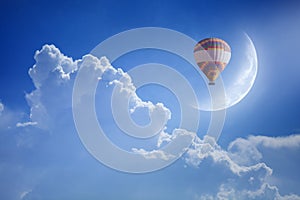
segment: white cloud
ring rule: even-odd
[[[27,101],[31,108],[30,117],[31,121],[37,122],[37,126],[40,128],[46,129],[55,123],[54,121],[60,119],[59,114],[65,109],[71,107],[71,98],[73,82],[70,77],[78,68],[80,60],[73,61],[73,59],[66,56],[61,53],[60,50],[53,45],[44,45],[40,51],[36,51],[34,58],[36,62],[33,67],[29,69],[29,74],[34,84],[36,89],[30,93],[26,95]]]
[[[277,187],[275,186],[270,186],[269,184],[265,183],[261,185],[261,187],[256,190],[253,191],[245,189],[241,190],[237,190],[229,185],[227,184],[222,184],[219,188],[219,190],[216,195],[203,195],[199,196],[197,195],[195,199],[198,200],[220,200],[233,199],[262,200],[268,199],[281,200],[299,200],[300,196],[294,195],[295,194],[285,195],[280,195],[280,194]]]
[[[253,143],[246,139],[241,138],[237,138],[237,139],[230,143],[228,147],[228,151],[230,158],[240,165],[247,165],[245,166],[252,165],[260,161],[262,157],[262,155],[261,153]]]
[[[161,147],[162,144],[165,143],[167,144],[175,140],[182,140],[184,138],[189,138],[194,139],[196,136],[196,134],[192,132],[190,132],[184,129],[174,129],[172,132],[172,134],[165,132],[165,128],[163,131],[161,131],[158,137],[156,146],[159,147]]]
[[[159,135],[157,143],[157,147],[159,147],[164,143],[168,143],[172,141],[172,135],[169,134],[164,131],[166,130],[163,130]]]
[[[139,108],[147,108],[150,116],[154,119],[158,119],[164,123],[171,118],[171,113],[162,103],[143,102],[136,94],[136,89],[129,75],[120,69],[115,69],[105,57],[99,59],[91,55],[86,55],[80,60],[75,60],[63,55],[54,45],[45,45],[41,50],[36,52],[35,56],[36,64],[29,70],[29,74],[32,79],[36,89],[25,96],[31,108],[31,122],[20,123],[16,126],[21,127],[31,125],[35,125],[41,128],[51,129],[51,125],[59,123],[62,117],[61,113],[67,109],[71,109],[72,92],[74,80],[77,70],[84,64],[90,70],[89,73],[99,80],[107,82],[109,86],[116,86],[119,97],[126,98],[130,98],[130,112],[132,113]],[[292,194],[283,196],[279,192],[279,187],[275,186],[268,182],[269,178],[273,176],[273,169],[264,162],[263,163],[264,155],[260,148],[269,148],[273,149],[290,148],[300,148],[300,135],[291,135],[293,136],[281,137],[251,136],[246,139],[238,138],[229,145],[227,150],[222,149],[215,141],[212,137],[206,136],[202,139],[195,137],[192,144],[188,149],[184,158],[187,164],[195,167],[199,167],[206,161],[212,166],[210,173],[214,173],[214,166],[219,166],[226,171],[226,178],[220,183],[215,184],[218,189],[217,193],[196,194],[194,199],[300,199],[298,195]],[[189,132],[182,130],[168,134],[162,130],[157,142],[157,147],[161,147],[165,143],[169,143],[181,136],[193,136]],[[166,160],[173,156],[160,150],[147,151],[143,149],[132,148],[133,152],[138,153],[149,159],[160,158]],[[1,103],[0,105],[0,114],[1,112]]]
[[[137,96],[136,92],[136,88],[133,83],[131,77],[120,69],[116,69],[111,66],[111,67],[103,73],[101,79],[108,80],[110,85],[113,85],[115,88],[115,92],[112,97],[112,110],[114,117],[114,119],[118,122],[118,126],[123,130],[124,130],[128,133],[144,134],[145,137],[162,130],[165,128],[167,122],[171,117],[171,113],[169,109],[165,107],[163,103],[157,103],[155,104],[150,101],[144,101]],[[140,109],[145,108],[145,113],[150,119],[150,124],[146,127],[141,128],[132,123],[132,121],[129,117],[128,112],[128,101],[129,103],[129,110],[131,114]],[[109,63],[108,59],[106,63]]]
[[[131,77],[121,69],[116,69],[112,66],[107,58],[103,57],[99,59],[91,55],[86,55],[81,59],[73,61],[73,59],[62,54],[59,49],[52,45],[44,45],[40,51],[36,51],[34,59],[35,58],[36,63],[29,70],[29,74],[32,79],[36,89],[25,96],[31,108],[30,120],[37,123],[37,126],[44,129],[48,129],[54,126],[62,117],[61,113],[67,109],[71,109],[72,103],[72,95],[74,80],[76,74],[79,68],[84,68],[87,75],[88,73],[86,82],[93,78],[92,76],[98,80],[107,83],[108,86],[114,86],[118,94],[117,98],[118,102],[127,102],[128,97],[130,99],[131,113],[140,107],[147,108],[150,117],[154,122],[158,122],[155,125],[165,124],[171,118],[171,112],[161,103],[154,104],[151,102],[144,102],[137,96],[135,87],[132,82]],[[116,103],[117,106],[122,105],[121,103]],[[125,109],[129,109],[127,105]]]
[[[169,134],[164,131],[161,132],[158,138],[157,145],[157,147],[160,147],[163,142],[169,143],[176,140],[180,142],[181,142],[185,140],[191,141],[194,137],[195,139],[195,133],[187,131],[183,129],[174,129],[172,133],[173,134]],[[172,154],[164,151],[163,149],[147,151],[143,149],[140,149],[132,148],[132,151],[139,154],[143,155],[145,158],[150,159],[158,159],[169,160],[175,158],[177,154],[175,155]],[[184,153],[185,148],[183,151],[178,151],[181,153]],[[174,147],[173,151],[174,150],[177,152]]]
[[[187,164],[197,168],[202,169],[203,165],[207,167],[207,173],[216,174],[216,177],[207,181],[219,188],[216,192],[212,193],[208,192],[198,194],[197,192],[192,196],[196,200],[206,200],[215,199],[219,200],[232,199],[257,199],[296,200],[300,200],[300,195],[288,193],[281,195],[279,185],[274,185],[274,182],[269,182],[274,178],[273,169],[264,162],[264,156],[263,152],[259,150],[258,146],[272,149],[276,148],[279,149],[283,147],[293,149],[297,148],[299,135],[290,135],[292,136],[278,137],[256,136],[251,136],[246,139],[238,138],[229,144],[228,150],[222,149],[211,136],[206,136],[202,139],[195,137],[192,144],[188,149],[184,157]],[[135,149],[134,151],[141,154],[150,159],[157,158],[167,159],[168,158],[162,150],[148,151],[141,149],[139,150]],[[163,131],[162,131],[158,140],[157,146],[160,147],[162,143],[170,143],[174,138],[174,134],[169,134]],[[188,133],[187,131],[181,129],[181,134]],[[224,177],[221,180],[218,176]],[[289,169],[281,169],[284,171]]]
[[[18,122],[16,125],[16,127],[20,127],[33,126],[37,125],[37,122],[22,122],[24,123]]]
[[[272,184],[268,181],[273,175],[273,169],[262,161],[263,155],[255,146],[255,144],[262,144],[259,142],[252,144],[252,138],[257,137],[255,139],[264,138],[264,141],[270,139],[269,137],[262,137],[254,136],[247,139],[238,138],[229,145],[228,150],[223,150],[215,141],[211,136],[206,136],[202,139],[196,137],[184,157],[187,164],[194,167],[199,167],[200,171],[202,162],[208,163],[208,173],[220,175],[220,172],[216,171],[221,169],[226,170],[222,172],[224,177],[220,183],[218,178],[210,180],[218,189],[217,193],[197,194],[194,195],[194,199],[216,199],[220,200],[229,199],[276,199],[280,200],[291,199],[300,199],[300,197],[295,194],[280,195],[278,186]],[[142,149],[138,150],[134,151],[150,158],[167,158],[161,150],[150,151],[146,151]],[[174,138],[170,135],[164,132],[163,131],[158,139],[158,147],[164,142],[171,142]],[[275,138],[276,142],[274,143],[278,143],[292,137],[289,136],[285,137]],[[266,145],[268,147],[273,147],[274,146]],[[183,133],[187,131],[181,130]]]
[[[232,160],[227,151],[223,150],[222,149],[215,141],[212,137],[208,136],[204,136],[204,138],[202,141],[200,138],[196,138],[191,146],[187,151],[185,160],[189,164],[196,167],[199,166],[202,161],[207,158],[212,158],[215,163],[219,163],[227,167],[231,170],[231,172],[239,176],[240,176],[245,173],[247,173],[253,171],[258,171],[262,169],[266,172],[265,173],[269,175],[272,174],[272,169],[269,168],[266,164],[262,163],[258,163],[254,165],[250,166],[246,166],[240,165],[233,160]]]
[[[269,181],[273,176],[273,169],[265,163],[263,162],[263,153],[256,146],[261,146],[265,148],[278,149],[283,147],[293,149],[299,147],[297,142],[300,135],[290,135],[292,136],[281,137],[251,136],[246,139],[239,138],[229,144],[227,151],[223,149],[212,140],[214,139],[205,136],[203,140],[196,138],[190,149],[187,152],[185,159],[188,164],[196,167],[201,166],[201,163],[205,160],[211,160],[213,163],[228,169],[232,175],[226,175],[232,177],[225,180],[219,185],[218,193],[199,194],[195,194],[195,199],[274,199],[280,200],[293,199],[300,199],[300,196],[294,194],[280,195],[278,186],[272,185]],[[214,171],[210,171],[210,173],[214,173]]]
[[[175,157],[174,155],[170,154],[167,153],[162,150],[157,150],[147,151],[143,149],[140,149],[132,148],[132,151],[135,153],[139,154],[143,156],[147,159],[156,159],[169,160]]]
[[[259,150],[259,148],[269,148],[274,149],[287,148],[285,149],[299,148],[300,146],[300,135],[288,135],[290,136],[278,137],[256,136],[250,136],[246,139],[240,138],[238,138],[229,144],[228,149],[229,154],[230,158],[234,160],[236,162],[243,165],[250,165],[254,163],[259,162],[263,157],[262,153]]]
[[[280,137],[276,137],[258,136],[250,136],[248,139],[251,143],[256,145],[257,146],[261,145],[265,147],[277,149],[275,148],[299,148],[300,146],[300,135],[289,135],[291,136]]]
[[[77,70],[77,61],[74,62],[73,59],[63,55],[58,48],[53,45],[44,45],[41,50],[36,51],[34,58],[36,62],[33,67],[29,69],[29,74],[33,81],[36,88],[40,88],[47,81],[54,81],[59,84],[70,79],[70,74]]]

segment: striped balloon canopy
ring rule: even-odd
[[[231,49],[229,45],[223,40],[218,38],[208,38],[202,40],[198,42],[194,48],[194,56],[197,63],[197,64],[201,70],[206,76],[209,80],[209,85],[215,85],[214,81],[218,78],[219,74],[223,71],[230,60],[231,56]]]

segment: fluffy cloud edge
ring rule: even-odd
[[[154,104],[149,101],[145,102],[139,98],[136,93],[136,89],[129,75],[121,69],[114,68],[106,57],[98,58],[92,55],[88,54],[82,57],[82,59],[74,60],[70,57],[66,56],[57,48],[53,45],[48,45],[46,44],[39,50],[35,52],[34,58],[36,62],[29,70],[28,72],[35,86],[33,91],[26,95],[26,99],[31,109],[29,121],[36,122],[36,126],[43,129],[49,129],[56,123],[51,119],[56,119],[60,115],[59,111],[72,108],[72,93],[76,74],[80,70],[88,73],[87,80],[95,78],[99,81],[103,81],[107,83],[108,86],[115,86],[119,98],[130,99],[131,113],[140,107],[147,108],[149,112],[149,117],[154,119],[159,117],[158,122],[164,126],[171,117],[171,113],[169,109],[165,107],[162,103],[158,103]],[[117,106],[122,105],[121,103],[116,103]],[[51,99],[51,95],[56,97]],[[24,124],[22,125],[33,125],[31,124]],[[128,100],[120,101],[121,102],[125,102]]]
[[[273,176],[273,169],[261,160],[261,153],[257,147],[262,145],[266,148],[288,148],[292,149],[299,148],[298,142],[299,135],[290,135],[288,136],[275,137],[261,136],[250,136],[246,139],[242,138],[238,138],[230,143],[227,150],[222,149],[216,142],[213,137],[205,136],[203,138],[195,137],[191,145],[187,150],[183,157],[185,162],[191,167],[198,168],[204,160],[211,160],[212,164],[221,166],[231,173],[233,178],[226,180],[220,185],[216,194],[207,194],[195,195],[195,199],[265,199],[288,200],[299,200],[300,198],[297,194],[289,194],[281,195],[278,187],[268,182],[268,179]],[[160,137],[158,139],[158,148],[163,142],[167,143],[172,141],[172,135],[162,132]],[[151,156],[152,160],[156,156],[161,158],[160,154],[144,150],[136,152],[142,154]],[[237,189],[237,184],[240,183],[246,185],[243,188]],[[253,159],[245,159],[241,161],[241,157],[249,157]],[[240,154],[239,159],[235,156]],[[231,183],[236,182],[236,185]]]

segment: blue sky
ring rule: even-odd
[[[179,199],[299,199],[300,175],[298,168],[300,161],[300,116],[299,101],[300,71],[297,60],[300,47],[299,2],[295,1],[137,1],[27,1],[1,1],[0,6],[0,41],[1,45],[0,94],[0,199]],[[220,139],[215,143],[201,133],[208,125],[210,113],[201,111],[202,129],[198,131],[199,139],[195,140],[185,155],[172,165],[162,170],[146,174],[130,174],[117,171],[106,167],[91,156],[80,141],[73,121],[71,104],[73,83],[80,66],[80,60],[102,41],[120,32],[139,27],[163,27],[181,32],[198,41],[206,37],[220,37],[232,44],[233,49],[240,50],[238,37],[246,32],[252,40],[256,48],[258,59],[258,72],[256,80],[251,90],[245,98],[237,104],[227,109],[225,124]],[[112,64],[112,68],[121,68],[126,72],[136,65],[149,62],[158,62],[171,65],[180,71],[187,63],[165,52],[145,50],[123,56]],[[107,109],[111,87],[106,91],[105,82],[96,89],[99,100],[98,118],[102,120],[106,130],[111,132],[110,139],[125,148],[130,148],[128,136],[123,136],[111,119],[111,115],[101,116],[101,108]],[[165,97],[164,105],[172,111],[168,132],[178,123],[178,104],[170,92],[156,86],[142,89],[136,93],[144,99],[159,103],[161,95]],[[61,71],[53,71],[55,62],[66,62]],[[39,71],[33,75],[27,73],[35,65]],[[144,141],[134,141],[140,146],[149,144]],[[154,145],[157,138],[152,138],[149,147]],[[232,52],[233,61],[240,54]],[[70,79],[62,78],[69,73]],[[55,58],[50,56],[51,52],[55,54]],[[224,77],[229,76],[224,70]]]

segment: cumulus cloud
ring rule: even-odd
[[[132,113],[137,109],[141,107],[146,108],[149,112],[150,118],[155,119],[158,124],[165,123],[170,119],[171,113],[162,103],[153,104],[152,102],[144,102],[136,95],[136,89],[133,84],[130,76],[121,69],[116,69],[112,66],[107,58],[103,57],[99,59],[91,55],[86,55],[81,59],[75,60],[62,54],[59,49],[52,45],[44,45],[41,50],[36,51],[34,58],[36,62],[29,70],[29,74],[34,84],[36,89],[25,96],[31,108],[30,118],[39,128],[48,129],[52,126],[54,126],[61,117],[61,113],[67,109],[71,109],[72,103],[72,93],[75,76],[79,68],[84,68],[88,78],[86,81],[90,81],[93,77],[101,81],[107,82],[109,86],[115,86],[118,94],[118,101],[126,102],[129,97],[131,106],[130,111]],[[121,103],[117,103],[117,105],[122,105]]]
[[[168,143],[172,141],[172,135],[169,134],[164,131],[166,130],[163,130],[159,135],[157,142],[157,147],[162,147],[160,146],[164,143]]]
[[[168,144],[173,141],[176,140],[183,140],[184,138],[188,138],[192,141],[193,139],[197,138],[196,134],[193,132],[188,131],[184,129],[174,129],[171,134],[167,133],[164,128],[163,132],[162,130],[158,136],[157,142],[156,146],[161,148],[162,144]]]
[[[169,152],[170,150],[166,150],[163,148],[157,150],[153,150],[149,151],[142,149],[132,148],[133,152],[141,155],[148,159],[158,159],[169,160],[174,158],[179,155],[180,155],[185,152],[185,151],[188,147],[181,149],[179,148],[183,148],[178,144],[183,142],[184,141],[191,141],[196,137],[195,133],[187,131],[184,129],[174,129],[171,134],[169,134],[164,131],[161,132],[157,140],[157,147],[160,147],[162,143],[166,143],[166,147],[167,146],[173,142],[175,142],[172,144],[176,144],[171,148],[171,153]]]
[[[214,185],[218,188],[217,192],[195,194],[193,199],[216,199],[220,200],[231,199],[275,199],[279,200],[294,199],[300,199],[300,196],[293,194],[288,194],[282,195],[279,191],[279,187],[273,184],[269,181],[273,176],[273,169],[264,162],[263,161],[263,154],[256,146],[262,145],[264,141],[270,141],[275,143],[273,144],[264,145],[265,148],[283,147],[288,148],[293,148],[298,145],[282,145],[290,143],[286,141],[298,137],[294,136],[279,137],[273,138],[262,136],[251,136],[245,139],[241,138],[238,138],[229,145],[227,150],[220,147],[216,142],[213,137],[208,136],[204,136],[204,138],[195,137],[190,147],[188,148],[184,157],[185,162],[190,166],[201,169],[202,165],[208,165],[209,173],[218,175],[223,174],[220,182],[218,178],[209,180]],[[163,151],[158,150],[152,151],[147,151],[143,149],[137,150],[136,148],[134,151],[150,158],[163,158],[167,159]],[[163,131],[158,139],[157,146],[159,147],[164,143],[168,143],[172,142],[174,138],[173,134],[169,134]],[[182,134],[188,131],[181,130]],[[218,172],[221,168],[224,172]]]
[[[221,149],[221,147],[215,142],[214,138],[205,135],[203,140],[199,139],[201,138],[196,138],[191,146],[188,150],[186,154],[186,158],[185,159],[187,163],[193,166],[199,166],[202,161],[207,158],[212,158],[215,163],[219,163],[227,167],[231,170],[231,172],[239,176],[243,174],[248,173],[252,171],[256,171],[263,170],[266,174],[267,175],[271,175],[272,173],[272,169],[267,166],[266,164],[262,163],[258,163],[254,165],[250,166],[246,166],[240,165],[232,160],[227,151]]]
[[[264,162],[263,161],[263,153],[259,150],[258,146],[262,146],[265,148],[281,148],[283,147],[293,149],[298,147],[297,139],[299,135],[290,135],[292,136],[280,137],[254,136],[250,136],[246,139],[238,138],[229,145],[227,150],[222,149],[216,142],[213,137],[206,136],[202,139],[198,137],[195,137],[191,145],[187,150],[184,159],[187,164],[192,167],[201,168],[203,162],[208,163],[209,173],[214,174],[219,174],[221,173],[213,170],[226,170],[223,172],[224,180],[218,183],[219,178],[208,180],[218,187],[218,191],[214,193],[209,193],[195,194],[193,199],[216,199],[220,200],[231,199],[260,199],[295,200],[300,199],[300,196],[293,194],[280,194],[278,186],[269,181],[273,178],[273,169]],[[174,135],[162,131],[158,139],[157,146],[159,147],[164,143],[169,143],[173,141]],[[150,158],[159,157],[168,158],[163,155],[163,151],[146,151],[142,149],[134,151]],[[181,130],[182,134],[183,133],[188,131]],[[220,166],[215,168],[214,166]]]
[[[265,148],[278,149],[282,148],[291,149],[299,148],[300,146],[300,135],[288,135],[290,136],[278,137],[256,136],[250,136],[246,139],[240,138],[238,138],[229,144],[228,148],[229,156],[236,162],[243,165],[250,165],[259,161],[263,158],[262,154],[259,150],[259,148]]]
[[[22,127],[34,125],[46,129],[51,129],[51,126],[57,124],[62,117],[61,113],[68,109],[70,114],[72,103],[72,91],[74,82],[74,78],[78,70],[85,66],[91,78],[95,78],[99,81],[106,82],[108,87],[115,87],[117,94],[117,100],[122,99],[126,103],[130,102],[130,106],[128,109],[128,103],[126,108],[131,114],[140,108],[146,108],[151,119],[158,119],[156,126],[163,125],[158,138],[157,143],[158,148],[175,140],[181,138],[194,138],[191,146],[187,149],[184,159],[187,164],[196,168],[200,168],[203,163],[207,162],[212,166],[219,166],[226,171],[226,179],[215,185],[218,189],[216,193],[196,194],[194,199],[300,199],[297,195],[293,194],[287,195],[281,195],[277,186],[269,182],[269,178],[273,176],[273,169],[263,161],[264,155],[260,148],[282,149],[285,148],[300,148],[300,136],[298,135],[283,137],[249,136],[247,139],[239,138],[234,141],[228,146],[227,150],[220,147],[212,137],[206,136],[202,139],[184,130],[177,131],[176,133],[169,134],[165,132],[165,124],[171,117],[171,112],[163,104],[159,103],[146,102],[139,98],[136,93],[136,89],[129,75],[121,69],[117,69],[112,66],[107,58],[103,57],[99,59],[91,55],[86,55],[81,59],[75,60],[62,54],[59,49],[52,45],[45,45],[42,49],[36,52],[35,57],[36,62],[29,71],[29,74],[32,79],[35,86],[35,90],[25,96],[31,108],[30,118],[30,122],[20,123],[15,123],[17,127]],[[132,148],[133,152],[140,154],[149,159],[159,158],[166,160],[171,159],[172,155],[158,149],[147,151],[143,149]],[[3,106],[0,102],[0,114],[1,112],[1,104],[3,112]],[[208,173],[214,173],[213,170]],[[121,120],[125,116],[121,116]]]
[[[210,160],[215,164],[227,169],[232,174],[231,178],[224,180],[219,186],[218,192],[213,194],[205,194],[195,195],[195,199],[274,199],[300,199],[300,196],[294,194],[282,195],[279,193],[279,189],[276,185],[272,185],[268,180],[272,179],[273,173],[273,169],[262,161],[263,153],[256,147],[260,145],[266,148],[293,148],[298,147],[297,139],[300,135],[291,135],[293,136],[279,137],[255,136],[251,136],[246,139],[239,138],[229,144],[228,150],[224,150],[215,142],[213,138],[206,136],[202,139],[196,138],[191,146],[188,150],[185,156],[185,159],[188,164],[195,167],[199,167],[204,160]]]
[[[30,117],[31,121],[37,122],[37,126],[41,128],[46,129],[54,123],[53,121],[54,119],[59,120],[59,113],[65,109],[71,107],[71,98],[73,82],[70,78],[73,73],[77,70],[80,60],[73,61],[73,59],[62,54],[59,49],[52,45],[44,45],[40,51],[36,51],[34,58],[36,62],[29,70],[29,74],[33,82],[36,89],[30,93],[26,95],[27,101],[31,109]]]
[[[240,165],[244,165],[249,166],[247,165],[252,165],[258,162],[263,158],[262,154],[252,142],[246,139],[242,138],[237,138],[237,139],[230,143],[228,147],[228,151],[230,158]]]
[[[55,82],[58,84],[60,84],[70,79],[70,74],[76,71],[78,67],[77,65],[78,61],[74,62],[72,58],[63,55],[58,48],[53,45],[44,45],[41,50],[36,51],[34,58],[36,62],[33,67],[29,69],[29,74],[32,79],[34,84],[36,88],[42,87],[46,81]]]
[[[159,102],[155,104],[150,101],[144,101],[140,99],[136,92],[136,88],[133,83],[131,77],[120,69],[115,69],[109,64],[109,70],[105,71],[100,79],[108,80],[110,85],[114,85],[115,91],[112,96],[112,110],[114,117],[114,119],[118,122],[118,126],[123,130],[128,133],[143,134],[144,137],[152,136],[152,133],[157,133],[164,129],[168,120],[171,118],[171,113],[169,109],[164,106],[165,105]],[[129,107],[130,114],[132,114],[138,110],[145,110],[150,118],[150,123],[145,126],[141,127],[132,122],[132,116],[128,115],[128,105]],[[106,63],[110,63],[107,59]]]

